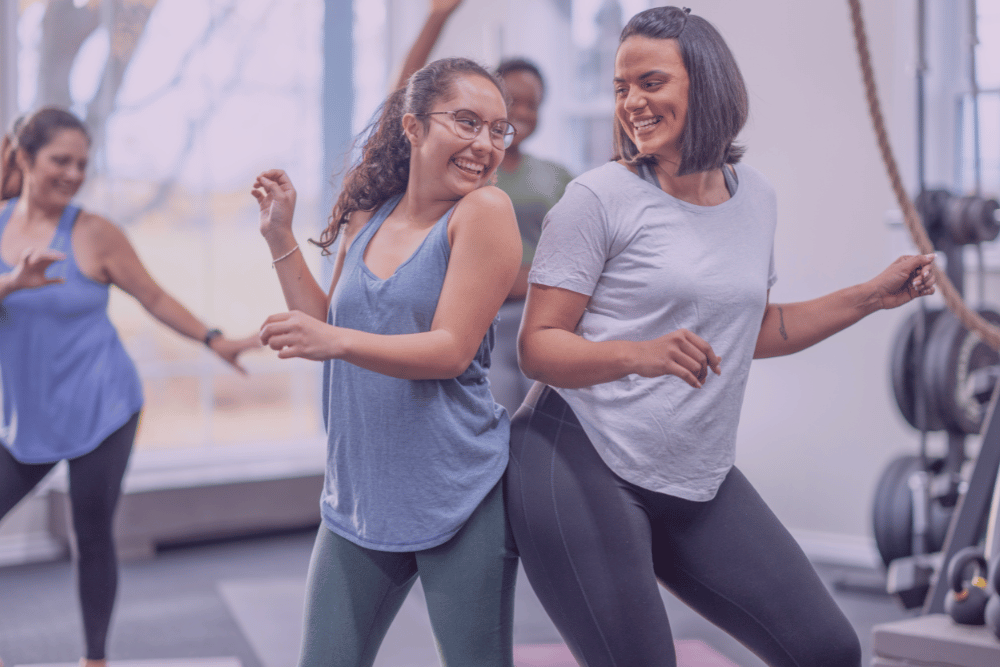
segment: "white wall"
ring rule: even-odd
[[[779,223],[775,250],[780,280],[771,291],[772,302],[787,302],[811,298],[874,276],[909,244],[900,232],[887,228],[884,212],[896,206],[877,149],[866,106],[846,2],[727,2],[699,1],[693,9],[719,26],[739,59],[751,92],[751,119],[743,137],[750,149],[746,159],[770,178],[779,194]],[[744,406],[737,462],[781,518],[797,535],[841,540],[864,551],[870,548],[870,508],[876,480],[888,459],[900,452],[915,451],[918,435],[900,418],[889,385],[888,356],[894,330],[909,308],[874,315],[820,345],[792,357],[755,362]],[[912,128],[891,123],[912,114],[912,3],[863,2],[876,76],[894,144],[903,160],[912,160]]]

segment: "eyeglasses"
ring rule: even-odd
[[[456,135],[464,139],[476,139],[486,122],[475,113],[469,110],[462,109],[453,111],[440,111],[415,114],[419,116],[425,116],[441,114],[451,116],[453,123],[453,130]],[[490,142],[498,148],[506,149],[510,147],[516,132],[514,126],[506,120],[496,120],[488,123]]]

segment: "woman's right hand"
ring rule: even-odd
[[[257,200],[260,208],[260,230],[262,235],[270,244],[279,243],[287,236],[291,237],[292,222],[296,198],[296,191],[286,173],[278,168],[262,172],[254,182],[252,193]],[[281,247],[271,249],[281,251]]]
[[[657,377],[665,375],[675,375],[695,388],[701,388],[707,378],[709,368],[717,375],[721,374],[721,358],[716,355],[710,344],[689,330],[680,329],[652,340],[637,343],[639,350],[636,368],[634,372],[645,377]]]
[[[63,278],[47,278],[45,273],[50,265],[55,262],[65,260],[66,254],[48,249],[37,250],[26,248],[18,262],[11,272],[3,276],[3,281],[0,285],[2,292],[8,294],[21,289],[31,289],[65,282]]]

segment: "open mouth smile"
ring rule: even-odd
[[[452,158],[451,162],[464,172],[474,175],[479,176],[485,171],[486,166],[464,158]]]
[[[650,129],[657,125],[663,117],[661,116],[657,116],[655,117],[636,121],[632,123],[634,129],[636,133],[641,133]]]

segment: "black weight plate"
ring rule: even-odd
[[[953,196],[946,190],[924,190],[919,194],[914,202],[926,231],[933,241],[937,241],[945,232],[944,212],[946,204]]]
[[[919,429],[916,416],[916,378],[919,359],[915,351],[916,343],[916,329],[920,317],[926,313],[924,329],[924,348],[930,335],[931,327],[942,311],[937,309],[919,309],[905,319],[897,331],[892,347],[890,374],[895,398],[903,418],[913,427]],[[926,423],[924,428],[929,431],[943,430],[944,425],[939,416],[929,409],[926,412]],[[927,405],[926,394],[924,400]]]
[[[873,531],[878,551],[885,565],[898,558],[912,555],[912,498],[908,484],[908,478],[915,471],[920,469],[919,457],[912,455],[903,455],[892,460],[884,470],[877,483],[875,499],[873,505]]]
[[[948,431],[957,434],[978,434],[981,430],[995,378],[994,372],[1000,364],[1000,354],[985,344],[977,333],[970,333],[950,311],[937,319],[931,327],[924,356],[924,385],[930,411],[939,416]],[[1000,314],[985,309],[979,313],[990,323],[1000,324]]]
[[[877,483],[872,515],[874,536],[879,553],[886,567],[893,560],[913,555],[913,501],[909,481],[910,477],[921,469],[920,456],[908,454],[899,456],[891,461],[884,470]],[[927,551],[932,553],[940,550],[944,542],[954,508],[943,507],[938,501],[931,499],[928,510],[928,523],[926,543]],[[938,458],[928,459],[929,484],[933,484],[933,477],[942,472],[945,460]]]

